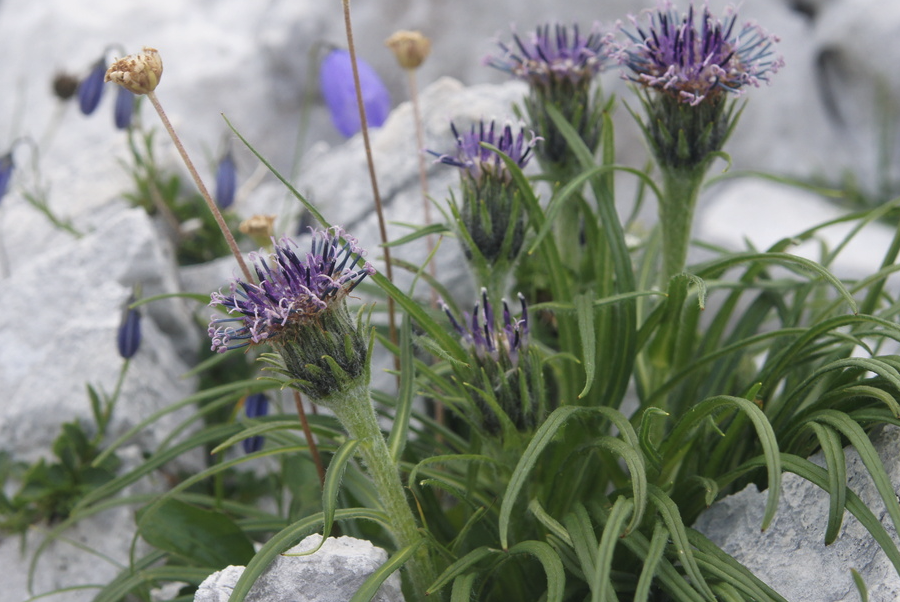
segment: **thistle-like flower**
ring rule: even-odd
[[[510,74],[529,83],[530,94],[525,103],[532,126],[548,141],[539,149],[538,157],[547,168],[561,167],[572,159],[567,143],[553,123],[545,108],[549,104],[553,105],[576,130],[587,146],[594,152],[599,144],[602,107],[598,96],[592,94],[591,88],[596,75],[606,67],[613,48],[611,34],[603,34],[596,23],[585,37],[576,25],[571,28],[558,24],[539,27],[526,40],[513,32],[513,43],[497,42],[502,54],[486,57],[485,64]]]
[[[506,301],[502,301],[503,309],[501,322],[497,323],[486,289],[482,289],[481,304],[476,303],[472,314],[465,313],[462,322],[457,320],[445,303],[442,307],[451,323],[471,352],[473,361],[468,374],[463,375],[464,381],[480,391],[473,399],[481,412],[484,426],[491,433],[499,432],[502,421],[498,416],[499,409],[519,431],[533,428],[539,418],[542,394],[542,379],[538,362],[528,353],[529,326],[527,308],[523,295],[518,294],[521,310],[520,318],[514,318]]]
[[[493,121],[487,126],[482,121],[461,135],[455,125],[450,124],[457,143],[456,153],[450,155],[428,151],[438,157],[437,162],[461,168],[462,205],[459,211],[460,221],[472,243],[463,247],[470,260],[477,251],[491,264],[501,260],[513,260],[518,254],[524,241],[525,225],[523,212],[518,199],[519,191],[500,155],[480,145],[485,142],[497,148],[522,168],[527,165],[533,148],[540,139],[532,134],[530,141],[526,137],[524,129],[514,133],[512,126],[507,123],[499,133]]]
[[[313,231],[311,249],[302,260],[294,250],[298,245],[285,237],[268,258],[254,256],[259,285],[236,280],[227,296],[218,292],[211,294],[211,306],[222,305],[229,316],[212,318],[208,330],[213,350],[220,352],[262,343],[269,343],[281,357],[268,358],[275,364],[274,370],[289,379],[287,383],[321,404],[367,372],[368,341],[346,310],[345,298],[374,268],[362,258],[364,253],[355,240],[337,226],[327,230]]]
[[[335,49],[326,56],[320,66],[319,77],[322,94],[330,112],[333,124],[347,139],[361,130],[361,124],[350,54],[347,50]],[[366,118],[369,126],[378,127],[384,123],[390,111],[390,94],[375,70],[365,61],[358,59],[357,64]]]
[[[104,77],[107,69],[105,57],[102,57],[92,65],[89,73],[80,83],[77,89],[77,93],[80,111],[85,115],[91,115],[97,108],[101,100],[104,88]]]
[[[162,61],[157,49],[149,47],[144,47],[141,53],[127,56],[117,60],[106,70],[105,81],[111,81],[127,89],[135,94],[141,95],[154,91],[160,81],[163,70]]]
[[[721,150],[735,123],[734,104],[726,101],[743,93],[749,85],[757,87],[783,66],[783,58],[773,56],[776,39],[751,22],[738,27],[736,13],[730,8],[723,20],[715,19],[705,7],[697,24],[693,4],[681,17],[671,8],[671,2],[665,2],[657,12],[651,13],[647,30],[640,26],[637,18],[631,17],[634,31],[621,27],[631,43],[618,49],[618,59],[629,71],[624,76],[644,89],[642,100],[648,115],[643,130],[662,168],[691,169],[701,166],[712,153]]]

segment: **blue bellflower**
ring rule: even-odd
[[[256,284],[236,280],[232,285],[230,294],[212,293],[210,305],[223,307],[229,316],[213,317],[208,330],[213,350],[219,352],[264,343],[270,344],[277,352],[274,371],[288,378],[287,384],[294,386],[319,403],[346,388],[350,382],[367,373],[368,343],[347,311],[345,298],[374,268],[363,259],[364,251],[339,226],[313,232],[311,249],[302,260],[295,251],[297,244],[286,238],[275,246],[274,253],[267,258],[253,256],[260,283]]]
[[[142,339],[141,324],[141,316],[140,311],[136,308],[130,308],[128,307],[136,301],[132,295],[124,307],[121,321],[117,335],[117,343],[120,356],[124,359],[129,359],[134,356],[139,348]]]
[[[779,40],[751,22],[736,28],[737,14],[730,8],[723,20],[715,19],[705,6],[699,25],[695,23],[694,4],[689,5],[688,13],[679,17],[668,1],[656,13],[651,13],[649,26],[646,30],[639,25],[636,17],[630,17],[635,30],[622,29],[632,44],[619,50],[619,59],[632,73],[626,77],[640,85],[678,96],[680,100],[693,106],[698,104],[708,97],[724,92],[740,94],[748,85],[757,87],[783,66],[783,59],[774,56],[773,44]]]
[[[268,415],[269,400],[264,393],[258,393],[246,397],[244,404],[244,411],[247,418],[252,419]],[[261,435],[256,435],[242,440],[242,446],[245,453],[249,454],[261,451],[265,438]]]
[[[12,151],[0,156],[0,201],[8,191],[15,167],[13,159]]]
[[[91,115],[97,108],[101,100],[104,88],[104,83],[107,67],[105,59],[101,57],[92,67],[89,73],[81,82],[78,87],[77,93],[79,104],[79,108],[84,115]]]
[[[120,86],[117,91],[117,93],[114,110],[114,122],[117,129],[123,130],[127,129],[131,126],[134,109],[135,99],[135,95],[125,88]]]
[[[220,160],[217,167],[215,182],[215,201],[218,207],[223,210],[227,209],[234,203],[237,185],[237,175],[236,166],[230,149]]]
[[[360,131],[361,127],[352,67],[349,52],[341,49],[335,49],[328,54],[320,65],[319,77],[322,94],[331,115],[332,121],[341,134],[348,138]],[[368,123],[371,127],[380,127],[388,117],[391,102],[389,92],[373,68],[362,59],[357,60],[362,97]]]

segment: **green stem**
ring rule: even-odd
[[[692,169],[663,169],[664,194],[659,206],[659,215],[663,238],[663,268],[661,286],[666,289],[669,281],[672,277],[683,272],[686,264],[688,249],[691,237],[691,230],[694,210],[702,182],[705,169],[701,167]]]
[[[328,404],[351,437],[359,441],[359,450],[390,522],[397,547],[403,548],[420,540],[421,535],[403,489],[397,465],[393,461],[375,414],[366,379],[360,379],[359,383],[352,386],[344,393],[339,403]],[[416,600],[425,600],[424,592],[435,576],[427,550],[424,546],[409,562],[409,574]]]

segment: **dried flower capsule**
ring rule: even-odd
[[[59,72],[54,77],[52,83],[52,89],[55,96],[63,101],[67,101],[76,95],[79,85],[79,80],[76,76],[63,72]]]
[[[400,30],[391,35],[385,42],[386,46],[391,49],[401,67],[405,69],[415,69],[419,67],[429,55],[431,50],[431,43],[429,39],[417,31]]]
[[[106,63],[105,58],[101,57],[92,67],[89,73],[81,82],[78,86],[77,92],[80,110],[85,115],[91,115],[97,108],[101,100],[104,88],[104,76],[106,72]]]
[[[135,95],[127,89],[123,87],[118,87],[114,111],[114,122],[117,129],[126,129],[131,126],[134,109],[135,99]]]
[[[349,52],[341,49],[335,49],[328,54],[320,65],[319,77],[322,94],[330,112],[333,124],[344,136],[349,138],[361,130],[361,126],[352,66]],[[390,94],[373,68],[363,60],[358,59],[357,63],[364,107],[368,124],[374,127],[379,127],[385,122],[390,110]]]
[[[141,53],[127,56],[114,62],[106,72],[105,81],[111,81],[126,88],[135,94],[145,94],[154,90],[159,83],[163,70],[163,63],[156,48],[144,47]]]
[[[215,192],[214,196],[217,206],[223,210],[228,208],[234,203],[237,185],[237,177],[236,166],[230,149],[220,160],[217,167],[215,182]]]
[[[274,222],[277,216],[275,215],[265,215],[257,214],[241,222],[239,226],[239,231],[244,234],[251,237],[259,246],[270,246],[272,238],[274,234]]]
[[[140,345],[142,337],[141,330],[141,316],[140,311],[136,308],[129,308],[129,306],[135,302],[135,297],[132,295],[124,306],[120,325],[118,331],[117,338],[118,350],[121,357],[125,359],[129,359],[134,356]]]
[[[4,197],[8,190],[13,174],[15,165],[13,159],[12,151],[8,151],[5,155],[0,156],[0,201]]]
[[[268,415],[269,399],[264,393],[257,393],[246,397],[244,401],[244,412],[247,418],[252,419]],[[261,434],[243,439],[242,444],[245,453],[249,454],[257,452],[261,450],[264,442],[264,438]]]

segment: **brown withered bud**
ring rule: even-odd
[[[275,215],[265,215],[257,214],[241,222],[238,228],[240,232],[251,237],[255,243],[261,246],[268,247],[272,244],[271,239],[274,233],[274,227]]]
[[[53,76],[52,87],[53,92],[60,100],[67,101],[75,95],[79,84],[79,77],[63,72],[59,72]]]
[[[406,69],[416,69],[421,65],[430,53],[431,49],[431,45],[430,40],[418,31],[399,30],[392,35],[385,41],[386,46],[392,50],[400,66]]]
[[[154,90],[160,81],[163,69],[163,63],[156,48],[144,47],[141,53],[127,56],[114,62],[106,72],[105,81],[119,84],[135,94],[146,94]]]

